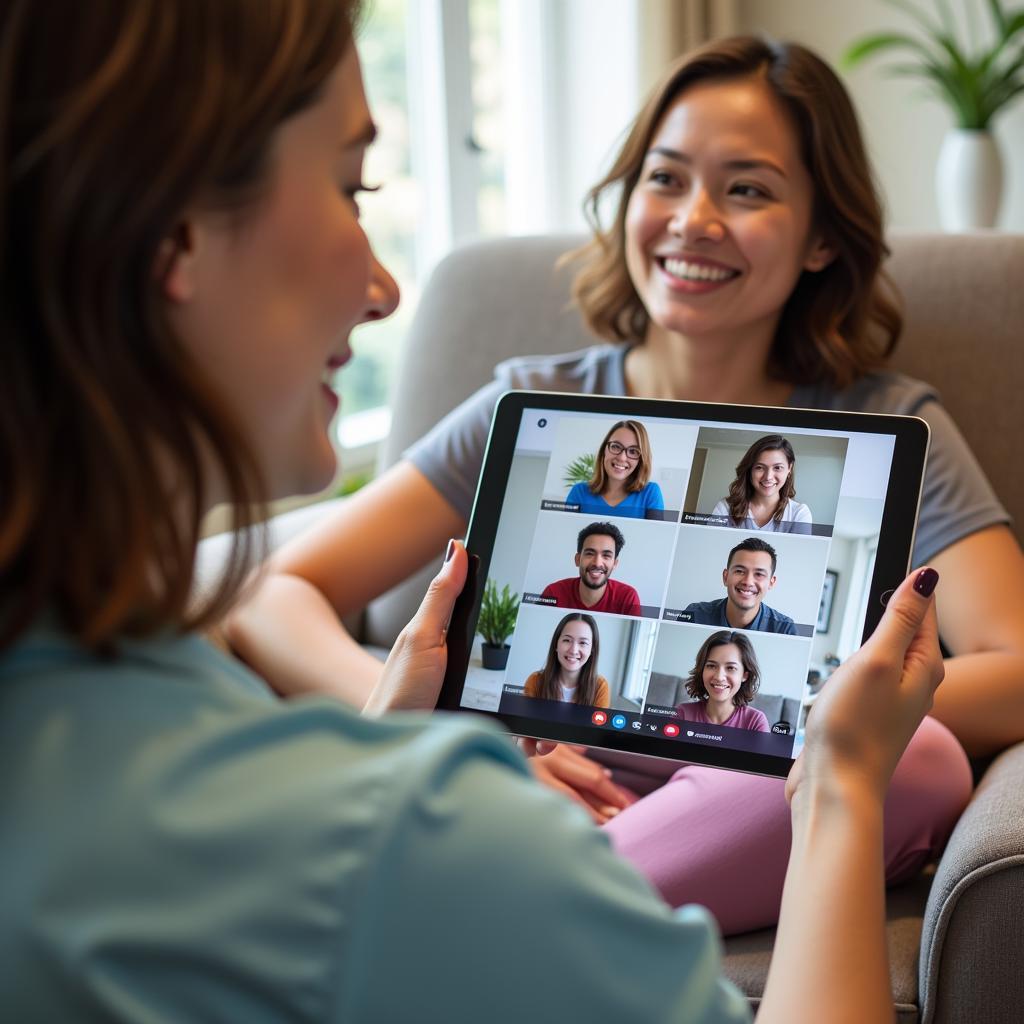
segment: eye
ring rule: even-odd
[[[769,193],[759,186],[751,183],[737,183],[730,187],[730,194],[737,195],[743,198],[759,199],[763,198],[765,199],[770,198]]]
[[[652,184],[664,187],[672,187],[679,184],[679,180],[675,174],[665,169],[655,168],[647,175],[647,181]]]

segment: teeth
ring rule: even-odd
[[[673,276],[684,280],[720,282],[736,276],[736,271],[712,267],[702,264],[694,264],[682,259],[666,258],[663,263],[666,271]]]

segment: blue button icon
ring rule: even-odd
[[[627,723],[626,717],[621,714],[617,714],[610,720],[613,727],[617,729],[623,729]]]

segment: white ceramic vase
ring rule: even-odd
[[[936,190],[941,227],[948,232],[962,232],[995,226],[1002,193],[1002,163],[998,148],[992,135],[988,131],[955,129],[950,131],[943,140],[936,167]]]

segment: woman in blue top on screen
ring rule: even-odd
[[[744,529],[788,533],[811,533],[812,514],[808,506],[795,500],[795,453],[789,441],[777,434],[761,437],[752,444],[736,467],[736,476],[729,490],[729,494],[715,505],[712,515],[729,517],[733,525]]]
[[[677,705],[676,714],[687,721],[769,733],[769,723],[764,713],[750,705],[758,690],[761,675],[755,652],[749,638],[740,632],[724,630],[711,634],[702,644],[686,683],[686,691],[695,701]]]
[[[664,510],[664,501],[660,486],[650,479],[652,467],[652,454],[648,434],[642,423],[634,420],[622,420],[615,424],[607,434],[597,452],[593,475],[589,481],[576,483],[566,496],[566,503],[579,505],[579,511],[587,514],[612,515],[634,518],[645,518],[649,510]]]

